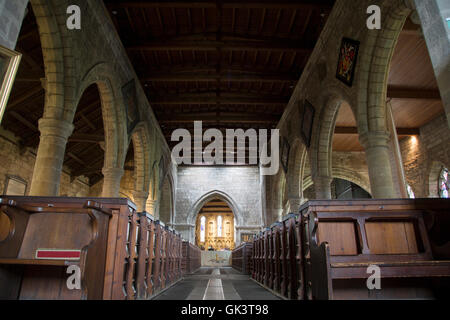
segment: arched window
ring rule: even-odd
[[[442,198],[449,198],[450,186],[450,182],[449,171],[447,168],[443,168],[440,173],[439,178],[439,183],[438,187],[439,191],[439,196]]]
[[[200,220],[200,242],[205,242],[206,226],[206,220],[205,216],[202,216]]]
[[[217,219],[217,235],[218,237],[222,237],[222,216],[218,216]]]
[[[415,199],[415,194],[410,185],[407,185],[407,192],[410,199]]]

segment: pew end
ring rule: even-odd
[[[306,295],[309,299],[428,299],[441,296],[449,288],[450,270],[450,261],[437,259],[434,255],[436,248],[442,248],[444,241],[437,245],[429,238],[430,224],[426,223],[424,217],[438,213],[432,220],[446,221],[448,214],[447,201],[438,201],[434,200],[414,200],[328,201],[313,201],[301,207],[302,219],[302,231],[304,235],[304,249],[306,256],[305,272],[307,280]],[[369,277],[376,274],[368,268],[372,266],[378,267],[381,290],[370,290],[367,284]],[[446,257],[449,252],[440,252],[440,257]]]
[[[93,279],[103,278],[104,270],[101,262],[96,259],[106,256],[106,242],[109,220],[112,215],[111,210],[105,208],[100,204],[93,201],[85,201],[83,205],[78,208],[65,208],[50,206],[37,206],[20,203],[7,198],[1,198],[0,202],[2,219],[0,245],[0,298],[7,299],[76,299],[101,298],[101,288],[93,283]],[[75,265],[79,268],[81,277],[81,290],[70,290],[66,284],[69,276],[66,271],[70,265]]]

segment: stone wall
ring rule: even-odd
[[[260,175],[258,167],[248,166],[224,167],[184,166],[178,168],[178,177],[175,226],[177,230],[181,232],[184,238],[193,242],[195,235],[195,221],[197,213],[206,202],[215,198],[219,198],[227,202],[234,214],[236,219],[236,247],[240,242],[241,234],[246,233],[258,233],[263,225],[261,201]]]
[[[0,177],[0,194],[5,194],[5,184],[7,176],[14,176],[19,178],[27,183],[26,196],[29,192],[36,156],[36,150],[28,148],[22,148],[19,143],[17,138],[10,132],[5,130],[0,127],[0,152],[1,156]],[[84,177],[80,177],[72,181],[69,171],[65,167],[61,176],[60,189],[60,195],[63,196],[79,197],[92,196],[90,193],[90,188],[87,179]]]
[[[407,183],[410,185],[414,192],[416,197],[438,197],[437,191],[432,190],[430,195],[430,178],[432,183],[436,183],[438,173],[432,171],[434,167],[437,163],[437,167],[444,166],[450,169],[450,130],[447,124],[445,115],[441,115],[420,129],[420,136],[411,137],[401,140],[400,144]]]

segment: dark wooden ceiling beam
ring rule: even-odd
[[[182,94],[178,95],[173,95],[169,97],[150,97],[149,100],[151,104],[171,105],[189,104],[210,105],[214,105],[218,103],[222,105],[235,105],[239,104],[256,105],[283,105],[289,103],[289,97],[250,97],[246,94],[241,95],[225,96],[202,96],[200,95],[196,96],[192,94]]]
[[[281,116],[263,115],[253,115],[249,113],[245,114],[221,114],[217,115],[217,112],[209,112],[211,113],[199,114],[182,114],[175,116],[168,116],[158,117],[159,123],[183,123],[197,121],[201,121],[205,123],[221,121],[219,122],[223,123],[227,122],[238,123],[272,123],[276,124],[280,120]]]
[[[305,54],[309,54],[312,52],[313,48],[302,46],[300,41],[295,41],[289,40],[273,42],[269,41],[225,41],[203,40],[184,40],[180,41],[155,41],[144,43],[140,43],[133,45],[128,45],[125,49],[132,51],[171,51],[175,50],[204,51],[216,51],[219,49],[225,51],[233,50],[236,51],[265,51],[298,52]]]
[[[292,0],[288,1],[273,1],[275,0],[267,1],[239,1],[223,1],[222,4],[223,8],[228,9],[309,9],[320,9],[331,10],[333,4],[332,0],[318,1],[311,0],[305,1]],[[204,8],[206,9],[210,8],[214,9],[217,8],[217,3],[209,1],[184,1],[180,0],[154,1],[139,1],[120,0],[112,2],[108,1],[106,5],[109,9],[130,8],[183,8],[200,9]]]
[[[26,93],[18,95],[18,97],[12,97],[8,103],[6,111],[10,110],[18,106],[37,95],[40,94],[40,95],[44,93],[44,90],[41,84],[38,85],[28,90],[27,91]]]
[[[141,77],[141,81],[147,82],[154,81],[176,82],[180,81],[189,82],[209,82],[220,81],[243,82],[296,82],[299,78],[293,74],[266,74],[262,73],[258,74],[240,74],[223,72],[219,74],[215,74],[201,73],[197,72],[197,73],[176,74],[172,73],[156,73],[152,75]]]
[[[406,88],[390,86],[387,92],[387,97],[393,99],[404,99],[437,100],[441,100],[441,98],[439,90],[434,90],[415,88]]]
[[[397,128],[397,135],[402,136],[407,136],[420,135],[420,129],[416,128]],[[337,127],[336,126],[334,134],[338,134],[357,135],[358,131],[356,127]]]
[[[103,135],[88,134],[82,133],[74,133],[69,137],[68,141],[71,142],[91,143],[101,143],[105,141],[105,139]]]
[[[13,117],[21,123],[30,129],[35,132],[39,132],[38,126],[34,124],[15,111],[11,111],[7,113]]]
[[[185,64],[179,64],[168,66],[164,66],[152,69],[149,69],[147,73],[139,75],[141,78],[150,77],[155,74],[172,74],[176,75],[191,74],[201,74],[216,73],[216,65],[209,65],[201,64],[187,63]],[[284,77],[292,77],[299,80],[301,72],[291,73],[267,72],[267,64],[261,66],[261,68],[255,68],[249,65],[245,66],[237,64],[233,65],[229,65],[222,68],[221,73],[225,74],[240,75],[238,74],[255,75],[266,75],[279,76],[280,74]]]

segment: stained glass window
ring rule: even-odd
[[[200,242],[205,242],[205,235],[206,231],[205,233],[206,223],[206,219],[203,215],[200,220]]]
[[[447,168],[443,168],[440,173],[439,180],[439,196],[442,198],[449,198],[450,186],[450,182],[449,171]]]
[[[217,233],[218,237],[222,237],[222,216],[218,216],[217,219]]]
[[[410,185],[407,185],[407,192],[410,199],[415,199],[415,194]]]

